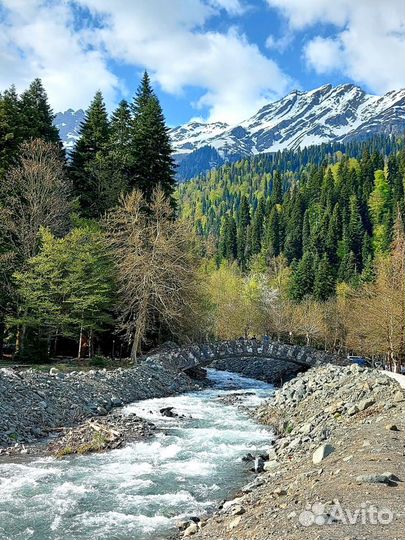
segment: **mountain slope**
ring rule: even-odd
[[[214,147],[223,158],[230,158],[233,154],[248,155],[291,149],[329,142],[342,142],[355,138],[378,133],[391,133],[403,130],[405,121],[405,89],[390,92],[381,97],[367,94],[360,88],[351,84],[347,84],[334,87],[330,84],[308,92],[293,91],[282,99],[264,106],[255,115],[236,126],[228,127],[219,133],[213,124],[206,124],[204,128],[198,123],[198,137],[194,133],[194,122],[181,127],[182,137],[179,137],[179,127],[170,131],[177,135],[173,140],[174,155],[179,159],[206,145]]]

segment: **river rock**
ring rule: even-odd
[[[313,454],[312,460],[314,464],[318,464],[322,462],[325,458],[335,451],[335,449],[332,445],[328,444],[324,444],[317,448],[317,449]]]
[[[198,531],[198,525],[194,522],[192,522],[184,531],[183,535],[185,536],[183,537],[188,537],[193,535],[197,533]]]
[[[280,463],[276,460],[270,460],[272,461],[265,462],[263,467],[264,469],[264,471],[271,471],[278,467],[279,467]]]
[[[386,484],[390,485],[392,484],[391,473],[384,473],[382,474],[372,474],[360,475],[356,477],[356,481],[357,483],[380,484]]]
[[[387,424],[385,427],[386,430],[393,431],[399,431],[399,428],[394,424]]]
[[[236,505],[232,507],[231,511],[231,515],[237,516],[242,514],[245,513],[245,509],[240,505]]]
[[[358,405],[359,411],[364,411],[375,403],[375,400],[373,399],[365,399],[361,401],[360,401]]]

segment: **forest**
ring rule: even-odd
[[[41,361],[67,354],[80,358],[98,355],[136,358],[139,354],[167,340],[182,342],[268,335],[275,339],[320,347],[345,354],[354,353],[382,359],[396,368],[405,360],[405,250],[404,229],[405,207],[405,150],[403,137],[376,136],[364,141],[325,145],[252,157],[223,165],[177,187],[168,130],[160,104],[146,72],[132,102],[122,101],[109,116],[101,92],[97,92],[86,113],[73,153],[65,156],[42,81],[36,80],[19,96],[13,86],[0,95],[0,351],[25,361]]]

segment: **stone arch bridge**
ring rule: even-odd
[[[195,374],[199,368],[209,367],[238,373],[251,377],[274,383],[279,383],[301,371],[305,371],[311,367],[328,363],[341,364],[345,361],[334,355],[308,347],[285,344],[266,339],[260,340],[245,340],[245,339],[203,343],[180,347],[172,347],[148,357],[146,361],[158,361],[169,368],[191,374]]]

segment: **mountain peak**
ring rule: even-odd
[[[170,134],[176,160],[183,163],[185,159],[198,160],[199,173],[211,167],[212,163],[261,153],[300,148],[316,144],[332,142],[343,142],[359,138],[364,138],[377,133],[403,133],[405,117],[405,89],[393,90],[382,96],[369,95],[361,88],[352,83],[344,83],[337,86],[327,84],[309,91],[295,89],[279,100],[266,104],[253,116],[237,125],[230,125],[221,121],[207,122],[197,119],[171,129]],[[72,148],[79,135],[79,127],[85,112],[69,109],[63,113],[57,113],[54,124],[59,128],[62,141],[68,149]],[[204,153],[203,159],[197,156],[198,151],[211,146],[211,151]],[[209,161],[204,165],[204,158],[209,155]],[[218,159],[214,160],[213,153],[217,153]]]

